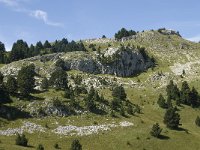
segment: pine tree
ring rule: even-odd
[[[195,124],[200,127],[200,117],[198,115],[195,121]]]
[[[191,102],[190,97],[190,89],[188,84],[185,80],[182,84],[181,93],[181,100],[183,104],[191,105],[190,104],[190,100]]]
[[[51,75],[50,80],[49,78],[49,82],[51,86],[56,88],[57,89],[66,89],[68,87],[67,74],[64,70],[60,69],[56,69]]]
[[[161,134],[162,130],[157,122],[156,124],[154,124],[150,132],[151,135],[155,137],[159,138],[160,134]]]
[[[33,64],[25,67],[22,67],[20,71],[18,72],[17,81],[20,93],[25,97],[29,96],[29,95],[33,90],[35,85],[35,81],[34,77],[36,73],[35,73],[34,69],[35,71],[35,67]]]
[[[113,89],[112,94],[113,98],[115,98],[121,100],[121,101],[125,101],[127,96],[123,87],[124,86],[120,86],[116,87]]]
[[[177,129],[180,124],[179,121],[180,123],[180,115],[177,113],[175,108],[169,108],[166,112],[164,118],[164,122],[168,128],[173,129]]]
[[[79,141],[80,140],[75,139],[75,141],[74,139],[71,145],[71,149],[69,150],[82,150],[82,146]]]
[[[167,108],[167,105],[164,98],[162,94],[161,95],[160,93],[159,98],[157,102],[158,105],[162,108]]]
[[[51,45],[48,41],[47,39],[44,44],[44,48],[51,48]]]
[[[28,45],[25,41],[21,40],[18,40],[15,44],[14,42],[12,49],[10,53],[10,59],[11,61],[15,61],[26,58],[28,57],[28,53],[29,49]]]
[[[195,108],[193,107],[198,107],[199,105],[199,95],[196,89],[193,87],[190,93],[190,102],[189,102],[192,107]]]
[[[14,77],[10,76],[8,76],[7,79],[6,87],[7,91],[11,94],[13,94],[17,92],[17,81]]]
[[[5,54],[6,50],[5,52],[5,47],[3,43],[0,41],[0,64],[3,63],[5,63]]]

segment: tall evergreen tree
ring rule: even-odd
[[[180,124],[179,121],[180,123],[180,115],[177,113],[175,108],[169,108],[166,112],[164,118],[164,122],[168,128],[173,129],[177,129]]]
[[[181,102],[184,104],[190,105],[190,100],[191,102],[190,95],[190,89],[188,84],[185,80],[182,84],[181,93]]]
[[[11,61],[15,61],[26,58],[28,57],[28,53],[29,49],[28,45],[25,41],[21,40],[18,40],[15,44],[14,42],[10,55],[10,59]]]
[[[200,105],[199,102],[199,95],[196,89],[193,87],[190,93],[190,100],[189,104],[194,108],[194,107],[198,107]]]
[[[51,45],[47,39],[44,44],[44,48],[51,48]]]
[[[25,67],[22,67],[20,71],[18,72],[17,81],[20,93],[25,97],[29,96],[29,94],[33,91],[35,84],[35,78],[34,80],[35,72],[35,67],[33,64]]]
[[[0,63],[5,63],[5,51],[6,53],[5,48],[4,44],[0,41]]]

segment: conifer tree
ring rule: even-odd
[[[29,95],[33,90],[35,85],[35,81],[34,77],[36,73],[35,73],[34,69],[35,71],[35,67],[33,64],[25,67],[22,67],[20,71],[18,72],[17,81],[20,93],[25,97],[29,96]]]
[[[179,121],[180,123],[180,115],[177,113],[175,108],[169,108],[166,112],[164,118],[164,122],[168,128],[173,129],[177,129],[180,124]]]
[[[161,134],[162,130],[157,122],[156,124],[154,124],[150,132],[151,135],[157,138],[159,138],[160,134]]]
[[[165,100],[162,94],[160,94],[158,99],[157,104],[162,108],[167,108],[167,105]]]
[[[79,141],[80,140],[75,139],[75,141],[74,139],[71,145],[71,149],[69,150],[82,150],[82,146]]]

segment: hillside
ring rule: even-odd
[[[200,113],[199,108],[193,108],[186,104],[176,105],[176,101],[172,101],[172,105],[177,107],[181,119],[180,122],[182,124],[178,130],[170,130],[163,122],[163,118],[166,111],[157,104],[159,94],[163,94],[164,98],[167,99],[166,87],[172,79],[180,90],[184,80],[189,84],[191,90],[193,86],[200,94],[200,88],[199,84],[200,76],[199,60],[200,56],[200,44],[185,40],[176,32],[170,30],[158,31],[148,31],[140,32],[135,35],[117,40],[104,38],[100,39],[82,40],[87,51],[53,53],[24,59],[4,65],[0,65],[0,72],[5,76],[4,80],[7,81],[8,74],[17,77],[19,71],[25,66],[34,64],[36,73],[35,80],[35,92],[31,93],[31,99],[24,99],[19,96],[12,95],[11,98],[13,102],[1,105],[0,134],[0,149],[35,149],[39,143],[44,145],[45,149],[51,150],[56,142],[63,149],[69,149],[73,139],[79,139],[84,149],[107,150],[117,149],[122,150],[136,149],[143,150],[163,150],[174,149],[189,150],[191,149],[196,150],[200,149],[199,138],[200,140],[200,129],[195,123],[195,119]],[[60,69],[67,73],[67,78],[68,86],[78,93],[72,97],[67,98],[64,90],[51,87],[46,90],[41,89],[41,84],[44,78],[50,79],[52,73]],[[115,111],[112,106],[113,98],[113,89],[117,86],[121,86],[125,88],[126,97],[122,104],[126,111],[131,107],[135,111],[132,115],[127,111],[124,116],[121,109]],[[90,111],[85,108],[84,102],[93,87],[97,92],[100,98],[96,103],[98,110],[97,112]],[[23,133],[28,137],[30,147],[22,147],[15,145],[16,132]],[[162,129],[161,138],[152,137],[149,133],[154,123],[158,123]],[[72,103],[73,99],[78,106],[71,107]]]

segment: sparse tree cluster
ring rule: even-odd
[[[136,32],[132,30],[130,30],[128,31],[127,29],[123,28],[116,33],[115,34],[115,39],[119,39],[118,40],[123,38],[124,37],[133,36],[131,35],[136,35]]]

